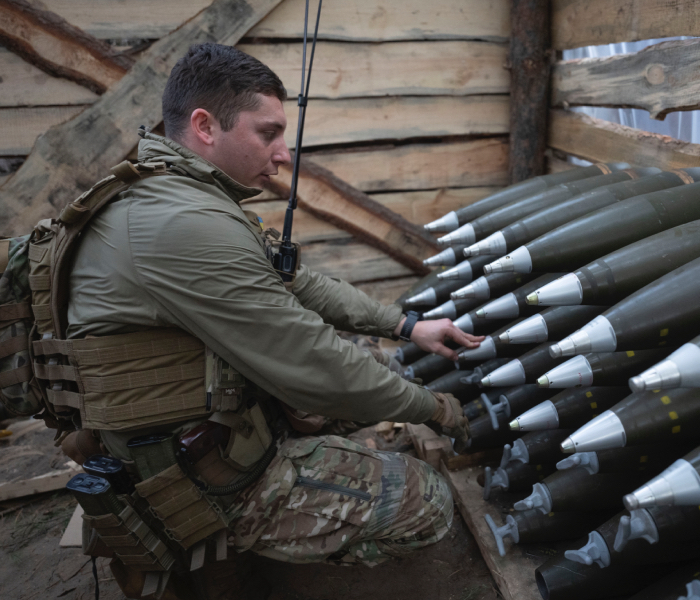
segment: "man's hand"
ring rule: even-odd
[[[457,352],[445,346],[445,340],[450,339],[460,346],[467,348],[477,348],[485,336],[475,336],[465,333],[457,327],[448,318],[436,320],[420,321],[416,323],[411,335],[411,340],[424,351],[438,354],[453,361],[459,360]],[[400,332],[403,325],[403,318],[397,327],[396,332]]]
[[[455,439],[454,448],[458,454],[466,450],[469,438],[469,426],[468,419],[463,415],[463,411],[460,403],[453,395],[434,392],[432,393],[435,399],[436,407],[427,425],[435,424],[441,427],[444,434]]]

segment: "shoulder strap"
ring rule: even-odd
[[[167,166],[165,162],[140,163],[134,164],[128,161],[124,161],[111,169],[112,174],[100,181],[74,201],[67,205],[61,212],[56,222],[56,228],[52,227],[56,236],[51,263],[50,281],[51,289],[51,298],[50,307],[54,323],[55,336],[61,340],[65,335],[67,298],[68,300],[67,271],[73,249],[81,231],[101,209],[136,182],[143,179],[167,174]]]

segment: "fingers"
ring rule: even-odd
[[[459,344],[467,348],[476,348],[484,340],[484,336],[476,336],[464,332],[452,324],[450,324],[451,326],[444,334],[449,337]]]
[[[457,352],[447,347],[442,344],[439,344],[431,349],[431,351],[452,361],[455,362],[458,360],[458,356]]]

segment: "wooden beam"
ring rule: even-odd
[[[90,104],[98,99],[98,95],[79,84],[62,78],[53,77],[6,49],[0,47],[0,107],[7,107],[73,105],[83,105]]]
[[[700,36],[700,4],[691,0],[678,0],[670,2],[666,0],[552,0],[552,43],[554,48],[560,50],[590,45],[597,45],[621,42],[681,36]]]
[[[509,96],[493,95],[495,96],[441,97],[416,97],[408,96],[310,101],[306,117],[304,135],[304,147],[386,140],[401,140],[428,137],[508,133]],[[290,148],[294,146],[298,113],[297,101],[288,101],[285,105],[288,124],[285,138]]]
[[[52,216],[66,204],[105,175],[110,167],[122,160],[133,147],[139,125],[154,126],[161,121],[161,95],[171,69],[191,44],[209,41],[233,45],[256,23],[281,1],[279,0],[216,0],[211,6],[170,34],[154,44],[122,79],[113,86],[94,104],[85,110],[76,118],[58,127],[54,127],[38,139],[30,156],[15,175],[1,187],[3,202],[0,206],[0,219],[5,234],[25,233],[41,218]]]
[[[605,162],[624,161],[636,166],[654,166],[663,170],[676,168],[700,166],[700,145],[683,142],[666,136],[650,133],[597,119],[578,113],[554,109],[550,114],[549,137],[548,143],[553,148],[593,162]]]
[[[73,465],[66,469],[52,471],[43,475],[28,479],[0,484],[0,501],[4,501],[46,492],[63,489],[70,479],[75,475],[83,472],[81,468],[74,462]]]
[[[550,61],[549,18],[549,0],[513,0],[511,6],[511,33],[509,57],[511,70],[510,102],[510,138],[509,177],[512,184],[543,174],[545,170],[545,159]]]
[[[664,42],[644,49],[636,53],[614,56],[606,58],[592,58],[558,62],[554,67],[552,75],[552,104],[556,106],[574,106],[578,105],[639,108],[649,111],[651,118],[663,120],[668,112],[700,109],[700,83],[697,74],[700,69],[700,39],[689,39],[680,41]]]
[[[464,141],[447,142],[435,144],[416,144],[327,152],[314,152],[307,155],[315,162],[328,169],[341,179],[363,191],[384,191],[453,188],[472,186],[504,186],[507,182],[508,143],[506,138],[499,137]]]
[[[24,0],[0,0],[0,43],[34,65],[53,76],[66,78],[86,87],[96,93],[101,94],[112,85],[121,79],[133,63],[133,59],[116,53],[105,43],[82,31],[54,13],[37,7]]]
[[[48,106],[17,108],[0,108],[0,130],[2,134],[0,138],[0,156],[19,156],[28,155],[37,139],[52,127],[57,126],[68,121],[87,107],[78,105],[68,106]]]
[[[382,251],[418,274],[427,274],[430,270],[421,262],[435,253],[439,246],[432,237],[420,228],[343,181],[321,166],[302,158],[298,182],[298,206],[313,215],[349,232],[359,240]],[[292,169],[288,164],[280,167],[278,175],[271,181],[271,189],[281,196],[288,195],[291,187]]]
[[[419,0],[405,0],[401,2],[369,0],[345,0],[324,4],[319,34],[321,39],[380,41],[397,40],[444,39],[467,39],[507,41],[509,28],[509,0],[441,0],[437,7]],[[210,4],[211,0],[122,0],[115,2],[88,0],[44,0],[46,6],[85,31],[103,39],[131,39],[138,38],[157,39],[169,33]],[[304,0],[284,0],[286,1],[249,34],[254,37],[299,39],[303,33]]]
[[[504,68],[508,48],[503,44],[467,41],[436,41],[432,42],[351,43],[347,42],[319,42],[315,56],[310,96],[316,98],[342,98],[399,95],[446,95],[507,94],[509,89],[509,73]],[[298,42],[269,44],[238,44],[238,48],[269,66],[285,83],[289,97],[298,96],[302,59],[302,45]]]
[[[438,190],[374,194],[370,198],[395,212],[414,224],[419,225],[432,221],[449,212],[465,206],[494,192],[500,188],[465,188],[454,190]],[[334,239],[352,237],[349,233],[301,209],[295,213],[294,226],[294,241],[304,244]],[[262,219],[266,228],[270,227],[282,231],[288,199],[277,199],[258,202],[246,202],[244,205],[252,210]]]

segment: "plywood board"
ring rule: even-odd
[[[90,104],[98,98],[97,94],[78,84],[66,79],[51,76],[9,51],[0,47],[0,107],[8,107],[58,105],[79,105]]]
[[[582,114],[559,110],[551,111],[548,145],[553,148],[593,162],[607,162],[624,161],[636,166],[651,166],[666,169],[700,166],[700,145],[683,142],[671,138],[596,119]]]
[[[463,41],[435,41],[429,42],[361,43],[319,42],[315,55],[309,96],[317,98],[341,98],[398,95],[446,95],[507,94],[509,90],[509,72],[504,68],[508,49],[505,44]],[[283,81],[290,97],[296,98],[299,93],[302,58],[302,45],[298,42],[269,44],[241,44],[237,47],[270,67]]]
[[[552,42],[555,49],[563,49],[630,41],[681,36],[700,36],[700,4],[690,0],[552,0]]]
[[[476,140],[380,147],[331,152],[315,152],[308,155],[313,161],[330,170],[337,176],[357,188],[367,192],[470,187],[475,186],[503,186],[507,184],[508,143],[506,138],[487,138]]]
[[[387,140],[402,140],[414,138],[507,133],[509,125],[509,107],[508,96],[494,95],[495,96],[439,97],[398,97],[364,98],[310,101],[307,109],[304,134],[304,146],[308,148],[313,146]],[[284,105],[288,123],[285,138],[290,148],[295,144],[298,113],[297,101],[289,101]]]
[[[82,547],[82,533],[83,521],[82,516],[84,512],[82,507],[78,504],[75,509],[63,534],[59,543],[59,547]]]
[[[639,52],[604,58],[593,58],[559,62],[555,64],[552,73],[552,106],[572,106],[579,105],[592,106],[633,107],[647,110],[653,118],[663,119],[668,112],[683,110],[694,110],[700,108],[700,80],[697,75],[700,68],[700,39],[692,39],[663,43],[648,47]]]
[[[443,463],[441,470],[452,490],[454,499],[463,517],[474,537],[504,599],[505,600],[542,600],[535,581],[535,570],[544,560],[535,560],[527,557],[516,551],[512,551],[502,558],[498,553],[493,536],[484,519],[486,514],[491,514],[498,525],[500,520],[496,513],[482,497],[483,488],[475,481],[481,469],[470,468],[459,471],[449,471]]]

